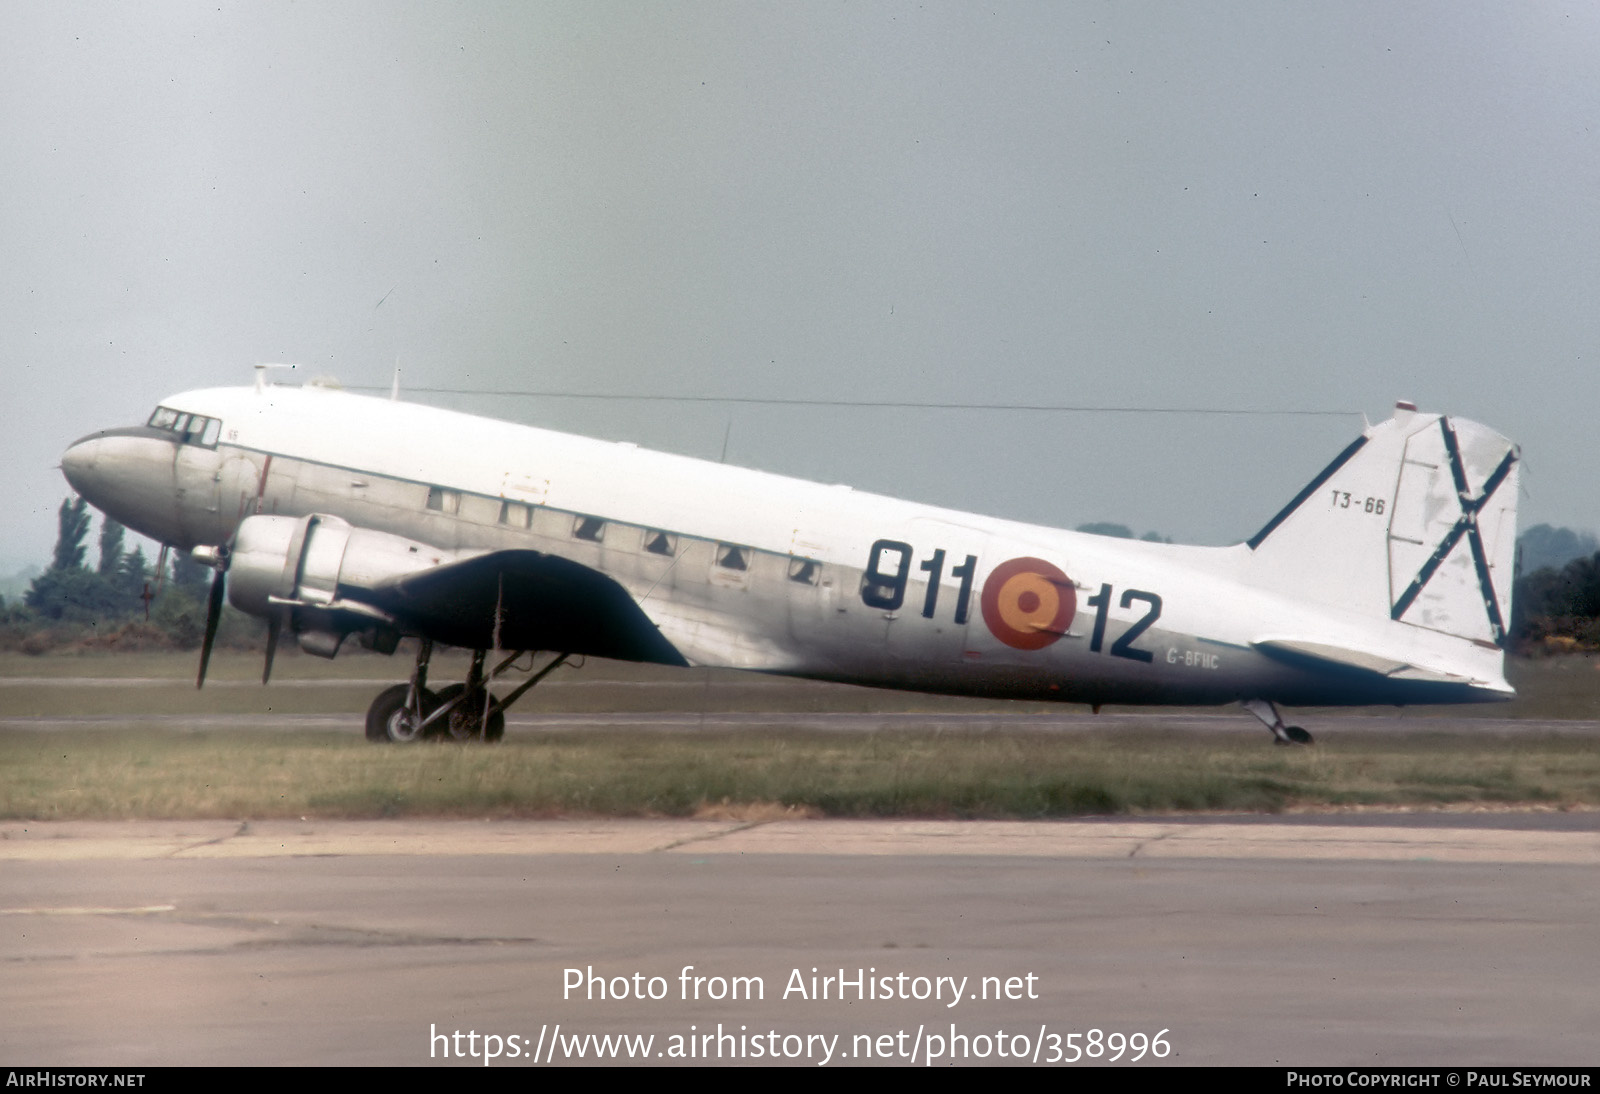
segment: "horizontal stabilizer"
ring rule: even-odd
[[[1295,639],[1263,639],[1251,643],[1254,648],[1286,660],[1307,659],[1327,665],[1373,673],[1390,679],[1427,683],[1483,686],[1484,682],[1456,674],[1428,669],[1366,651]]]

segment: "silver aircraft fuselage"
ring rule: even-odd
[[[459,566],[481,555],[563,560],[617,583],[683,662],[931,692],[1100,703],[1216,703],[1250,699],[1315,705],[1476,701],[1509,696],[1501,665],[1515,531],[1516,448],[1479,424],[1404,410],[1370,429],[1253,540],[1223,549],[1140,542],[1022,524],[464,414],[315,387],[261,386],[189,392],[166,400],[144,426],[104,430],[77,441],[62,458],[65,475],[82,496],[129,527],[178,549],[228,548],[251,517],[330,518],[398,545],[393,572],[370,560],[359,580],[346,569],[326,596],[422,638],[427,627],[372,590],[434,567]],[[287,560],[284,604],[299,603],[294,559]]]

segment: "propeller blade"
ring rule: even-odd
[[[214,574],[208,599],[207,613],[197,681],[197,689],[203,688],[209,661],[222,610],[225,588],[225,570],[218,568]]]
[[[268,683],[273,665],[276,647],[280,636],[282,619],[280,614],[274,613],[269,621],[269,625],[262,681],[263,685]]]

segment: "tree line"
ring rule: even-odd
[[[126,547],[126,528],[109,516],[101,518],[96,561],[90,566],[91,513],[82,497],[65,499],[58,510],[58,535],[50,566],[34,579],[18,604],[0,599],[0,649],[18,649],[35,654],[63,648],[192,649],[201,642],[211,571],[177,551],[168,566],[151,561],[141,546]],[[225,613],[219,640],[230,645],[254,645],[258,627],[230,608]]]
[[[1536,525],[1519,538],[1519,557],[1524,569],[1534,557],[1544,564],[1518,578],[1514,592],[1511,627],[1513,639],[1522,652],[1600,651],[1600,550],[1593,535],[1547,525]]]

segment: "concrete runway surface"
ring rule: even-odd
[[[988,1064],[1102,1062],[1157,1064],[1442,1065],[1593,1065],[1600,1001],[1600,814],[1425,815],[1032,823],[773,821],[9,823],[0,829],[0,1058],[9,1065],[310,1064],[464,1064],[524,1067],[593,1061],[603,1051],[655,1065],[688,1062],[826,1064]]]

